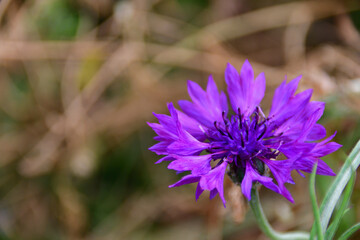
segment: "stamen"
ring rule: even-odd
[[[263,119],[259,124],[258,122],[258,126],[262,126],[265,122],[266,124],[266,119]]]
[[[270,153],[276,156],[279,155],[280,151],[279,153],[279,150],[275,150]]]
[[[246,137],[246,141],[249,141],[249,127],[247,121],[245,124]]]
[[[240,108],[238,108],[239,123],[239,128],[242,129],[242,116]]]
[[[259,117],[259,116],[257,112],[255,112],[255,118],[254,116],[255,120],[254,130],[256,130],[258,125]]]
[[[264,119],[266,119],[266,117],[262,110],[259,106],[257,106],[258,110]]]
[[[219,128],[218,123],[216,120],[214,123],[215,128],[219,131],[221,135],[226,136],[226,134]]]
[[[278,155],[280,154],[279,148],[282,146],[283,142],[284,141],[280,141],[279,146],[273,151],[271,153],[277,156]]]
[[[257,157],[261,152],[262,154],[262,149],[260,150],[253,156],[250,158],[254,158]]]
[[[259,119],[259,111],[257,107],[254,112],[254,116],[255,114],[254,118],[257,123]]]
[[[228,125],[228,121],[229,122],[227,118],[226,119],[226,114],[224,110],[222,113],[222,117],[225,124],[226,125]]]
[[[199,125],[200,130],[202,131],[205,136],[209,139],[211,138],[209,135],[201,125]]]
[[[284,141],[280,141],[279,145],[276,150],[279,151],[279,148],[282,146],[283,142]]]
[[[231,134],[230,133],[229,129],[229,125],[226,125],[226,132],[227,132],[229,137],[233,140],[233,138]]]
[[[258,136],[257,140],[260,140],[264,135],[266,133],[267,127],[266,123],[264,123],[264,128],[261,134]]]
[[[244,136],[243,136],[242,132],[240,132],[241,140],[241,145],[243,149],[245,146]]]

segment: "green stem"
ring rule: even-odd
[[[263,211],[259,198],[258,191],[253,188],[251,194],[250,206],[262,231],[271,239],[276,240],[308,240],[309,238],[309,233],[305,232],[298,232],[280,233],[274,230],[269,223]]]

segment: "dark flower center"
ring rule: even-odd
[[[265,173],[265,165],[261,159],[275,159],[279,154],[277,150],[274,150],[266,146],[266,138],[264,138],[267,128],[267,119],[264,115],[259,107],[257,107],[251,116],[246,118],[242,115],[239,108],[237,114],[227,118],[226,113],[223,112],[222,117],[223,121],[219,122],[215,121],[214,124],[216,130],[208,131],[208,137],[211,146],[207,151],[213,154],[213,159],[221,159],[220,162],[225,161],[229,162],[228,174],[236,184],[241,182],[245,174],[246,162],[250,162],[253,168],[257,170],[259,174],[264,175]]]

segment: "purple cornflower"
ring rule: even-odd
[[[192,101],[182,100],[178,102],[182,111],[175,109],[172,103],[167,104],[171,116],[153,113],[160,123],[148,123],[158,135],[154,139],[160,141],[149,149],[157,154],[165,156],[155,163],[170,161],[168,168],[181,172],[190,171],[182,179],[169,187],[174,187],[197,182],[196,199],[206,190],[210,190],[210,199],[219,194],[225,206],[225,200],[223,190],[223,184],[225,173],[231,178],[233,182],[241,186],[242,192],[246,198],[250,200],[252,184],[258,182],[268,188],[282,195],[293,203],[293,198],[284,183],[294,183],[290,174],[294,169],[303,176],[301,171],[311,173],[314,163],[318,163],[317,174],[326,175],[336,175],[320,158],[337,150],[341,145],[331,141],[335,134],[320,142],[315,142],[327,136],[325,128],[317,122],[323,114],[325,103],[310,100],[312,93],[311,89],[295,94],[301,75],[288,83],[285,79],[275,92],[268,118],[262,111],[260,104],[265,92],[265,78],[264,73],[260,73],[254,81],[254,73],[250,63],[246,60],[242,67],[240,75],[232,65],[228,64],[225,73],[225,78],[232,111],[229,111],[226,94],[219,91],[211,75],[205,92],[197,83],[188,80],[188,91]]]

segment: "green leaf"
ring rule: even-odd
[[[315,164],[314,165],[313,170],[311,174],[309,187],[310,193],[311,202],[313,210],[314,218],[315,222],[314,223],[316,230],[318,239],[321,240],[323,240],[324,239],[323,232],[321,228],[320,215],[319,209],[317,203],[315,188],[315,180],[317,167],[317,163]]]
[[[352,174],[359,165],[360,163],[360,140],[358,142],[351,152],[337,176],[330,187],[320,207],[320,214],[321,226],[324,232],[327,227],[335,207],[340,197]],[[313,236],[315,232],[315,227],[314,225],[310,235]]]
[[[332,239],[336,232],[343,216],[344,216],[348,209],[347,209],[353,189],[355,183],[356,173],[354,172],[347,186],[346,187],[339,209],[335,215],[329,228],[326,230],[325,239]]]
[[[354,233],[358,230],[360,229],[360,222],[356,224],[351,227],[345,232],[340,236],[338,240],[346,240]]]

